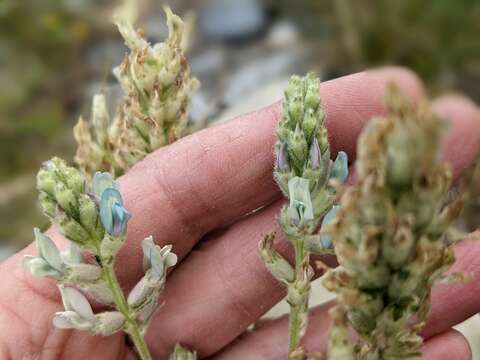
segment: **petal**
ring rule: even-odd
[[[115,182],[111,174],[107,172],[96,172],[94,175],[92,183],[92,190],[95,195],[99,198],[101,197],[104,191],[108,188],[112,188],[118,190],[119,190],[118,184]]]
[[[165,262],[166,267],[170,267],[176,265],[176,264],[178,260],[177,255],[174,253],[170,252],[166,255]]]
[[[57,312],[54,317],[53,322],[54,326],[60,329],[70,329],[75,328],[74,320],[72,320],[75,316],[79,318],[78,316],[75,312],[71,311],[66,311],[64,312]]]
[[[79,264],[83,263],[83,255],[82,251],[79,246],[78,247],[75,243],[71,243],[67,255],[68,261],[72,263],[73,264]]]
[[[36,245],[39,256],[43,258],[51,267],[55,269],[59,272],[63,272],[63,266],[59,250],[50,238],[42,233],[38,228],[34,228],[34,236],[35,234]]]
[[[122,235],[125,233],[127,226],[128,220],[131,218],[131,214],[121,205],[116,202],[115,202],[112,207],[113,224],[112,235],[117,236]]]
[[[103,226],[106,231],[110,234],[112,234],[114,226],[113,212],[113,208],[116,203],[122,205],[123,203],[120,192],[113,188],[108,188],[103,191],[101,196],[100,205],[100,218]]]
[[[153,246],[155,247],[151,248],[150,255],[150,260],[154,274],[159,278],[160,278],[164,275],[165,265],[163,256],[161,254],[158,246]]]
[[[152,236],[149,236],[142,241],[143,259],[143,270],[145,271],[149,269],[151,267],[150,256],[151,249],[155,246]]]
[[[25,256],[23,261],[23,265],[33,276],[40,277],[47,277],[55,279],[61,279],[63,274],[59,272],[55,269],[50,266],[43,258],[31,256]]]
[[[304,178],[298,177],[291,178],[288,183],[290,203],[289,208],[289,214],[295,218],[299,216],[301,217],[300,221],[311,220],[314,218],[313,211],[313,206],[311,200],[309,188],[309,180]],[[299,214],[295,216],[295,212]]]
[[[333,178],[337,180],[341,183],[345,182],[347,178],[349,173],[348,166],[348,158],[347,154],[343,151],[339,151],[336,158],[331,171],[331,178]]]
[[[94,320],[94,314],[90,304],[84,295],[79,291],[71,287],[66,287],[61,285],[59,286],[64,306],[66,311],[73,311],[85,319]]]
[[[94,325],[94,321],[86,320],[76,313],[72,311],[66,311],[62,312],[57,312],[54,317],[53,322],[54,326],[61,329],[69,329],[88,330],[92,329]]]
[[[321,227],[320,229],[322,229],[331,223],[332,221],[335,217],[340,207],[339,205],[333,205],[331,209],[327,213],[322,220]],[[320,237],[320,241],[323,247],[327,249],[332,248],[333,246],[332,239],[330,235],[328,234],[322,234]]]

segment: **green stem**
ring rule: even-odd
[[[132,317],[133,312],[128,304],[115,274],[112,262],[107,264],[104,264],[104,276],[107,283],[113,294],[114,302],[118,311],[120,311],[125,317],[127,323],[125,330],[130,336],[136,348],[141,360],[151,360],[152,358],[147,345],[140,329],[133,316]]]
[[[289,359],[291,353],[298,348],[300,341],[300,308],[301,308],[299,304],[290,304],[290,308],[289,331]]]
[[[306,311],[308,313],[308,301],[310,294],[310,289],[305,296],[305,301],[295,302],[296,303],[290,302],[289,335],[289,357],[290,359],[290,354],[298,348],[301,340],[302,326],[302,317]],[[300,273],[302,270],[302,264],[306,256],[309,261],[309,255],[308,251],[305,251],[304,240],[302,239],[295,239],[294,243],[295,259],[295,279],[301,278]],[[295,286],[294,282],[291,286]]]

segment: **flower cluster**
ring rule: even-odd
[[[101,95],[95,96],[93,101],[92,118],[89,124],[81,118],[73,131],[78,145],[75,161],[86,175],[98,170],[106,170],[117,176],[124,172],[147,155],[160,147],[171,143],[181,137],[187,122],[191,93],[198,87],[198,81],[190,76],[190,70],[182,47],[184,36],[184,22],[168,8],[165,8],[169,35],[165,42],[152,46],[145,40],[144,36],[125,19],[116,19],[117,26],[130,50],[121,65],[113,70],[121,85],[125,95],[119,110],[111,123],[106,109],[105,98]]]
[[[115,257],[126,239],[127,224],[132,215],[125,208],[118,184],[114,180],[149,153],[178,139],[182,134],[187,121],[191,93],[197,87],[198,81],[190,78],[189,68],[184,55],[185,38],[183,21],[166,8],[169,35],[165,42],[151,46],[139,32],[126,20],[118,19],[117,26],[131,51],[114,71],[126,95],[116,116],[110,120],[104,95],[94,96],[90,123],[80,118],[74,129],[74,136],[78,144],[75,160],[79,170],[69,166],[61,159],[55,158],[44,163],[37,177],[39,200],[44,212],[58,229],[72,244],[67,251],[61,252],[47,235],[34,229],[38,255],[25,257],[24,265],[34,276],[51,278],[58,282],[65,310],[55,315],[54,323],[57,327],[78,329],[101,335],[109,335],[121,330],[129,334],[141,359],[152,359],[144,338],[150,318],[158,306],[158,298],[164,287],[168,268],[176,264],[177,258],[170,245],[162,247],[155,245],[152,236],[142,241],[144,275],[125,298],[114,271]],[[172,355],[172,359],[185,360],[196,359],[196,354],[178,345]],[[95,314],[86,296],[111,307],[111,311]]]
[[[309,263],[310,252],[321,254],[332,251],[330,235],[318,233],[320,222],[327,224],[337,210],[337,207],[332,207],[336,196],[335,186],[344,182],[348,175],[348,166],[347,155],[340,151],[334,163],[330,158],[330,151],[327,130],[324,125],[325,115],[320,103],[319,92],[319,81],[312,73],[302,78],[293,75],[286,89],[281,117],[277,128],[276,161],[274,176],[280,188],[289,200],[289,204],[282,209],[280,216],[280,225],[295,249],[295,269],[273,248],[274,235],[266,235],[259,245],[261,256],[272,275],[287,286],[288,292],[287,300],[291,307],[290,322],[290,356],[298,351],[300,341],[306,329],[310,283],[313,273]]]
[[[433,285],[441,280],[445,280],[445,272],[455,260],[451,242],[446,231],[459,215],[462,207],[461,199],[447,202],[447,194],[451,181],[450,169],[439,158],[442,129],[441,123],[425,103],[415,110],[392,87],[387,98],[389,116],[372,120],[359,138],[357,168],[358,182],[349,188],[342,197],[338,213],[325,230],[332,236],[336,255],[340,266],[326,274],[323,285],[337,294],[338,306],[332,310],[334,326],[330,336],[329,354],[331,358],[351,359],[394,359],[416,356],[423,339],[417,334],[423,326],[430,307],[430,296]],[[360,341],[354,346],[348,329],[354,329]]]
[[[119,187],[110,174],[105,172],[96,172],[90,185],[79,171],[66,165],[64,161],[58,158],[54,158],[43,165],[37,177],[37,184],[40,194],[40,202],[45,212],[62,233],[72,242],[68,251],[61,252],[50,238],[36,229],[34,230],[37,249],[37,256],[25,256],[24,265],[34,276],[52,278],[60,283],[60,289],[65,310],[55,315],[54,324],[61,328],[70,328],[89,331],[94,334],[107,335],[123,330],[130,334],[142,359],[150,359],[143,337],[151,316],[158,306],[158,297],[164,286],[168,267],[174,266],[178,258],[171,252],[172,246],[160,247],[154,244],[152,236],[147,238],[142,242],[145,274],[125,298],[115,275],[113,267],[115,257],[125,240],[128,221],[131,216],[124,206]],[[99,302],[116,309],[95,314],[87,298],[82,292]],[[90,256],[84,256],[85,252],[91,254],[95,260]]]
[[[116,158],[122,168],[127,168],[142,159],[147,154],[158,148],[174,141],[181,136],[186,124],[191,92],[197,87],[199,81],[190,78],[189,67],[182,48],[182,39],[184,35],[184,24],[180,18],[172,13],[171,9],[165,8],[169,33],[167,40],[152,47],[132,25],[126,21],[121,19],[117,21],[118,28],[131,52],[120,66],[113,70],[126,94],[123,106],[117,120],[117,124],[119,131],[116,141]]]

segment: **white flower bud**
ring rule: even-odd
[[[101,277],[102,271],[100,267],[96,265],[90,264],[73,264],[68,267],[69,274],[67,280],[74,282],[93,282]]]
[[[94,321],[95,317],[92,309],[90,304],[84,295],[79,291],[74,288],[61,285],[59,285],[60,292],[62,297],[63,304],[66,311],[72,311],[76,313],[84,319]]]
[[[90,304],[83,294],[73,288],[60,285],[59,286],[65,311],[56,313],[52,323],[59,328],[72,328],[80,330],[92,330],[96,323],[96,319]]]
[[[91,284],[82,284],[78,286],[95,300],[100,303],[108,305],[113,304],[114,301],[112,291],[103,283],[95,283]]]
[[[82,318],[80,315],[73,311],[65,311],[63,312],[57,312],[54,317],[53,322],[54,326],[60,329],[69,329],[86,330],[90,330],[94,327],[94,323],[87,319]]]
[[[123,314],[117,311],[108,311],[96,315],[96,325],[94,329],[93,328],[94,333],[99,334],[103,336],[109,336],[123,329],[126,320]]]

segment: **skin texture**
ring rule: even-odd
[[[257,254],[257,244],[262,234],[277,230],[279,248],[286,257],[291,256],[289,246],[279,230],[275,219],[283,202],[280,192],[272,179],[274,132],[280,111],[280,104],[276,103],[264,109],[242,116],[227,123],[201,131],[153,153],[119,180],[127,209],[134,215],[129,224],[127,243],[119,254],[117,271],[125,291],[129,290],[141,276],[141,239],[151,234],[159,245],[171,244],[180,261],[170,274],[162,298],[163,306],[155,316],[147,334],[147,340],[155,358],[165,359],[177,341],[197,350],[200,358],[229,359],[277,359],[285,357],[288,345],[287,321],[285,317],[259,324],[253,332],[246,330],[285,295],[283,289],[267,272]],[[104,359],[135,359],[135,353],[122,333],[108,338],[93,337],[81,332],[55,329],[51,323],[54,312],[63,309],[54,281],[34,278],[23,270],[21,264],[23,255],[36,253],[31,245],[0,265],[0,359],[83,359],[92,357]],[[383,113],[383,96],[386,83],[394,80],[415,104],[424,96],[423,87],[414,74],[401,68],[383,68],[321,83],[321,96],[326,115],[333,156],[340,150],[346,151],[353,162],[355,155],[356,139],[365,123],[374,115]],[[432,314],[424,335],[427,340],[424,346],[424,359],[471,359],[470,348],[462,335],[452,330],[452,326],[479,311],[480,279],[476,277],[471,283],[439,286],[434,290]],[[436,99],[434,109],[449,121],[450,125],[444,145],[444,158],[449,161],[457,179],[472,162],[480,149],[480,111],[473,102],[457,94]],[[314,310],[304,344],[310,350],[324,351],[329,324],[326,304]],[[453,271],[480,272],[480,243],[469,241],[456,246],[457,260]],[[66,242],[52,228],[49,232],[61,249],[66,247]]]

